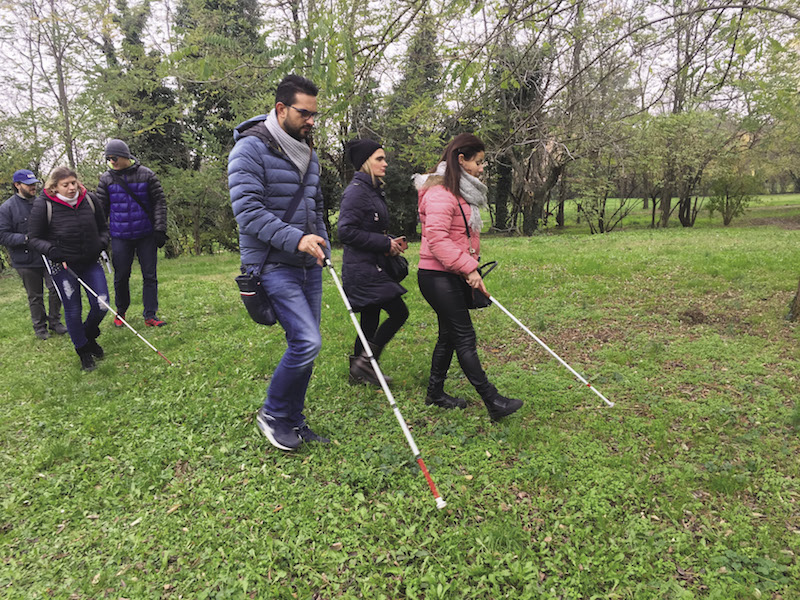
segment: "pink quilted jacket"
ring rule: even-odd
[[[418,268],[443,271],[466,275],[475,270],[479,265],[480,242],[479,234],[471,230],[473,254],[470,251],[470,243],[463,218],[459,206],[460,202],[468,223],[471,212],[471,206],[461,198],[457,198],[442,185],[423,186],[418,192],[418,207],[422,228],[422,238]]]

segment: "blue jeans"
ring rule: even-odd
[[[75,348],[80,348],[86,345],[90,338],[95,339],[99,333],[99,325],[105,316],[108,309],[99,302],[91,292],[86,291],[90,307],[86,320],[82,322],[82,314],[81,285],[74,276],[62,269],[53,274],[52,278],[60,293],[64,310],[65,322],[67,329]],[[99,263],[79,265],[68,264],[71,269],[93,290],[108,304],[109,296],[107,283],[103,269]]]
[[[130,240],[126,239],[112,238],[111,243],[114,272],[115,303],[118,312],[122,314],[126,313],[130,305],[130,291],[129,282],[131,274],[134,255],[138,256],[143,280],[142,295],[144,308],[143,315],[145,319],[156,318],[158,306],[157,260],[157,245],[153,234],[142,238]]]
[[[288,347],[271,377],[263,410],[274,417],[283,419],[293,426],[301,426],[305,421],[303,411],[306,393],[315,360],[321,349],[320,325],[322,288],[322,268],[316,265],[309,267],[298,267],[282,264],[267,264],[261,276],[262,283],[270,298],[279,323],[284,328]]]

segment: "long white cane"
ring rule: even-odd
[[[365,352],[385,394],[393,410],[395,416],[403,432],[415,458],[425,477],[436,502],[437,509],[443,509],[447,504],[440,495],[427,469],[420,452],[388,386],[383,374],[372,352],[368,342],[330,260],[326,257],[325,262],[347,309],[356,330]]]

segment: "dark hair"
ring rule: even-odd
[[[275,103],[279,102],[288,106],[295,102],[297,93],[301,93],[316,97],[318,94],[318,88],[311,80],[294,74],[291,74],[284,77],[278,85],[276,90]]]
[[[465,160],[470,160],[480,152],[485,152],[485,146],[483,142],[473,134],[463,133],[456,136],[446,147],[439,162],[445,162],[446,166],[443,186],[457,197],[460,197],[460,190],[461,168],[458,159],[460,155],[464,156]]]

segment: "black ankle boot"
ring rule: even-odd
[[[104,351],[102,347],[97,343],[96,339],[90,339],[84,347],[93,356],[98,359],[104,358]]]
[[[481,395],[488,412],[491,419],[496,421],[513,413],[523,406],[523,402],[518,399],[509,398],[502,396],[490,383],[490,388],[483,392]]]
[[[369,360],[363,354],[359,356],[350,356],[349,382],[352,384],[360,384],[367,383],[375,386],[380,387],[380,382]],[[392,379],[384,374],[387,384],[391,383]]]
[[[463,398],[450,396],[450,395],[442,391],[437,395],[433,395],[429,392],[424,402],[428,405],[434,405],[446,409],[451,409],[458,408],[465,409],[468,403]]]
[[[363,350],[360,356],[350,355],[350,375],[349,380],[351,384],[368,383],[375,386],[380,387],[380,382],[373,368],[369,359]],[[378,346],[369,341],[368,343],[372,354],[377,362],[380,355],[384,346]],[[393,379],[384,373],[384,378],[387,384],[391,384]]]
[[[434,405],[445,409],[462,408],[466,408],[467,404],[466,400],[458,397],[454,397],[444,392],[444,378],[437,373],[432,372],[429,380],[425,402],[426,405]]]
[[[88,372],[93,371],[96,367],[94,357],[91,352],[89,348],[89,344],[88,343],[80,348],[76,348],[76,352],[80,358],[81,364],[81,369]]]

